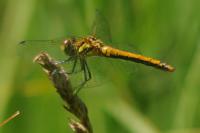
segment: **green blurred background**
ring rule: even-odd
[[[200,99],[199,95],[200,81],[200,75],[199,71],[200,63],[200,15],[199,13],[200,1],[196,0],[131,0],[59,0],[55,1],[51,0],[1,0],[0,5],[0,117],[1,122],[17,110],[21,110],[21,115],[7,124],[0,128],[0,132],[5,133],[12,133],[16,132],[21,133],[61,133],[72,132],[68,125],[68,118],[72,116],[62,108],[63,102],[55,91],[51,83],[38,65],[33,63],[31,58],[29,62],[23,62],[17,53],[20,46],[16,45],[22,40],[27,39],[45,39],[62,37],[72,33],[79,36],[87,35],[91,31],[91,26],[95,16],[95,10],[99,9],[106,17],[110,26],[113,42],[120,42],[120,48],[126,47],[130,44],[134,44],[143,54],[160,59],[174,65],[177,70],[173,73],[168,73],[138,64],[122,62],[125,65],[109,65],[101,59],[96,58],[89,60],[93,76],[103,83],[95,87],[82,90],[79,94],[88,106],[90,119],[95,133],[200,133]],[[127,65],[129,68],[122,68]],[[132,69],[131,64],[134,64]]]

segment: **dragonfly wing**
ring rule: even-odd
[[[138,49],[138,45],[131,43],[125,43],[127,42],[123,43],[121,43],[115,42],[117,43],[114,42],[111,44],[108,45],[111,46],[111,47],[126,51],[139,54],[142,54],[139,48]]]
[[[100,39],[107,44],[114,47],[121,47],[125,50],[132,52],[135,52],[140,53],[138,49],[135,45],[128,43],[120,43],[123,45],[121,45],[118,43],[111,43],[113,42],[112,38],[109,24],[106,18],[102,13],[101,11],[97,10],[96,9],[95,18],[93,22],[92,29],[90,34]]]
[[[56,39],[54,40],[27,40],[20,42],[20,44],[18,46],[18,57],[23,60],[31,62],[35,56],[41,52],[47,52],[53,57],[60,60],[59,58],[64,59],[66,59],[65,55],[64,57],[64,52],[61,51],[60,47],[63,41],[62,39]]]
[[[55,45],[61,43],[62,40],[25,40],[23,41],[22,41],[18,44],[21,45]]]
[[[92,25],[92,29],[90,34],[100,39],[106,43],[111,43],[112,39],[111,38],[111,34],[108,22],[104,15],[98,10],[96,10],[95,17],[95,18]]]

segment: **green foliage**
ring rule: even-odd
[[[0,121],[2,121],[17,110],[22,112],[20,116],[10,122],[0,129],[1,133],[11,133],[15,132],[24,133],[51,133],[60,132],[58,133],[72,132],[67,124],[69,115],[62,107],[62,102],[46,76],[37,65],[32,63],[32,59],[24,61],[18,54],[19,46],[16,44],[25,39],[51,39],[68,36],[70,34],[78,36],[83,36],[90,33],[92,24],[95,17],[95,10],[98,9],[104,14],[110,25],[112,36],[112,40],[116,46],[121,48],[138,47],[143,54],[168,62],[176,67],[176,71],[173,73],[162,72],[149,67],[138,64],[123,62],[110,59],[106,62],[105,59],[91,58],[89,62],[93,76],[102,82],[102,85],[92,88],[85,88],[79,94],[88,106],[90,117],[95,133],[125,132],[148,133],[166,132],[167,133],[200,132],[200,103],[199,91],[200,85],[199,81],[200,51],[199,45],[200,25],[200,19],[199,10],[200,2],[196,0],[170,0],[166,1],[156,0],[123,0],[119,1],[111,0],[82,1],[64,0],[53,1],[49,0],[38,1],[32,0],[27,1],[23,0],[15,1],[7,0],[0,0],[0,40],[1,44],[0,53],[0,62],[1,66],[0,73]],[[56,54],[53,49],[51,54]]]

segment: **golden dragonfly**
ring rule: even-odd
[[[172,72],[176,69],[174,67],[164,62],[161,62],[160,60],[149,57],[139,54],[131,52],[118,49],[111,46],[94,35],[88,35],[90,36],[82,37],[74,37],[61,40],[26,40],[21,42],[20,44],[23,45],[38,43],[38,42],[48,44],[60,44],[61,48],[61,49],[69,58],[58,63],[65,63],[71,61],[73,61],[73,65],[72,70],[68,73],[74,73],[77,65],[77,61],[79,61],[81,65],[81,71],[83,71],[84,75],[84,84],[92,78],[92,74],[91,73],[87,62],[86,59],[88,57],[94,56],[111,58],[118,59],[126,60],[129,61],[139,63],[156,68],[157,68],[164,71]]]

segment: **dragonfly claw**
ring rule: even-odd
[[[74,90],[73,95],[77,95],[78,93],[85,84],[85,82],[81,84]]]
[[[72,61],[72,57],[68,57],[70,58],[64,60],[58,61],[56,61],[56,64],[65,64],[67,62]]]
[[[64,60],[62,61],[56,61],[56,65],[63,64],[67,61]]]
[[[55,74],[59,73],[57,69],[54,69],[51,74],[51,75],[55,75]]]

